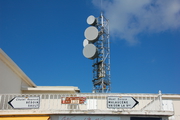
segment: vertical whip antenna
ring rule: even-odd
[[[100,1],[101,3],[101,13],[102,11],[102,0]]]

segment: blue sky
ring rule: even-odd
[[[84,36],[84,31],[88,26],[86,20],[89,15],[99,16],[101,11],[103,11],[105,16],[109,19],[110,23],[111,59],[111,93],[156,93],[160,90],[164,93],[180,94],[180,21],[180,0],[138,0],[135,2],[131,0],[122,1],[124,0],[0,0],[0,46],[8,55],[26,74],[37,86],[78,86],[81,90],[81,92],[91,92],[93,87],[92,80],[92,61],[84,57],[82,53]]]

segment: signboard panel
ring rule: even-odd
[[[123,96],[125,97],[115,96],[110,96],[108,97],[107,98],[107,108],[110,108],[119,109],[117,108],[122,109],[130,109],[136,106],[139,102],[132,97],[127,97]]]
[[[59,116],[59,119],[57,120],[121,120],[121,118],[117,116],[79,116],[75,115],[77,116]]]
[[[61,104],[84,104],[85,100],[86,102],[86,97],[62,97],[61,100]]]
[[[38,97],[15,97],[10,101],[7,103],[15,109],[38,109],[40,105],[40,98]]]

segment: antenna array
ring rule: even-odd
[[[86,39],[84,40],[83,45],[84,45],[83,54],[86,58],[93,60],[93,66],[92,64],[93,70],[93,81],[92,79],[93,85],[93,93],[105,93],[110,92],[111,88],[110,73],[110,51],[109,32],[109,21],[104,17],[102,13],[101,14],[100,16],[96,18],[93,16],[92,15],[87,18],[87,23],[91,26],[87,28],[84,33]]]

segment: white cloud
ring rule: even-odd
[[[164,31],[171,29],[176,29],[180,27],[180,0],[100,0],[92,0],[94,5],[98,7],[103,10],[105,15],[110,21],[110,28],[111,36],[118,37],[121,39],[125,39],[126,40],[131,44],[135,44],[138,42],[137,37],[137,35],[143,32],[151,32],[156,33]]]

